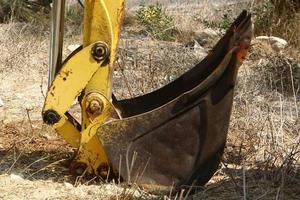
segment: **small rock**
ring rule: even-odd
[[[194,50],[198,50],[205,51],[205,49],[197,42],[199,41],[194,40]]]
[[[195,39],[194,49],[193,47],[195,55],[200,58],[202,58],[207,54],[205,48],[203,48]]]
[[[2,99],[0,97],[0,107],[3,107],[4,105],[4,103]]]
[[[281,38],[276,37],[272,36],[259,36],[255,38],[256,40],[261,41],[265,41],[269,42],[271,46],[273,49],[274,50],[278,52],[285,49],[287,47],[288,43],[287,41]]]
[[[10,179],[14,181],[19,182],[23,181],[23,178],[21,176],[13,174],[11,174],[10,177]]]
[[[214,30],[210,28],[207,28],[202,31],[202,32],[208,35],[209,36],[218,36],[218,33]]]
[[[199,31],[195,34],[197,35],[195,39],[202,47],[211,47],[215,44],[216,38],[218,38],[219,37],[217,32],[211,29],[205,29],[200,31]]]
[[[64,186],[68,189],[72,189],[73,187],[73,185],[67,182],[64,182]]]
[[[56,139],[57,138],[53,135],[51,135],[47,133],[41,136],[43,137],[49,141],[52,141]]]
[[[71,52],[73,52],[74,51],[82,45],[74,44],[76,45],[70,45],[66,48]]]

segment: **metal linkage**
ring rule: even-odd
[[[83,42],[82,49],[78,49],[74,52],[63,62],[62,61],[64,18],[65,0],[54,0],[53,3],[51,37],[49,71],[49,87],[43,110],[43,119],[45,123],[52,125],[59,134],[72,146],[78,150],[74,162],[75,164],[71,167],[73,171],[80,171],[73,168],[87,168],[87,172],[103,176],[110,173],[109,161],[100,139],[96,134],[98,127],[110,120],[120,118],[111,101],[112,73],[123,16],[124,10],[124,0],[99,0],[95,1],[91,0],[85,0],[84,7],[84,19]],[[82,119],[80,125],[68,112],[71,106],[79,95],[82,109]]]

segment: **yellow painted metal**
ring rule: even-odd
[[[122,21],[124,13],[124,0],[85,0],[84,21],[83,49],[74,55],[65,63],[60,71],[56,76],[51,86],[48,91],[43,110],[43,112],[50,110],[56,111],[61,117],[58,123],[53,126],[59,134],[69,143],[74,147],[78,148],[78,152],[76,162],[83,163],[87,165],[89,172],[97,173],[100,166],[109,166],[109,161],[102,145],[101,141],[96,134],[98,127],[112,118],[120,118],[111,102],[112,87],[111,80],[113,70],[113,66],[116,55]],[[78,130],[69,120],[65,115],[66,111],[70,108],[76,97],[80,95],[83,90],[84,94],[81,101],[82,113],[82,122],[81,124],[82,130]],[[106,43],[110,51],[109,59],[104,62],[97,63],[92,56],[92,48],[96,42]],[[103,109],[101,113],[95,114],[88,114],[87,109],[92,100],[97,100],[103,102]]]
[[[77,129],[65,116],[62,117],[64,118],[59,121],[63,124],[56,126],[54,124],[54,127],[58,134],[62,136],[73,148],[79,148],[80,146],[81,137],[81,133]]]
[[[100,98],[103,103],[103,107],[104,109],[101,115],[100,115],[95,118],[90,122],[88,127],[83,131],[82,131],[80,147],[78,151],[77,163],[78,162],[87,164],[88,168],[88,171],[100,175],[98,171],[98,170],[100,166],[104,166],[108,167],[109,165],[109,160],[107,157],[103,147],[102,143],[96,134],[98,129],[103,123],[104,122],[116,117],[117,113],[115,109],[108,99],[107,99],[102,96],[97,97]]]
[[[80,148],[81,134],[77,129],[68,119],[65,114],[76,98],[85,87],[102,63],[98,63],[92,58],[91,54],[92,48],[94,44],[91,44],[80,51],[68,60],[64,65],[62,69],[56,76],[51,86],[48,91],[44,106],[43,111],[44,112],[48,110],[55,110],[61,117],[58,123],[54,125],[55,130],[72,146],[75,148]]]
[[[101,124],[101,123],[94,122],[89,125],[82,133],[80,147],[77,154],[76,162],[83,163],[87,164],[88,170],[91,173],[97,174],[97,170],[99,166],[108,166],[109,161],[104,149],[102,143],[99,139],[95,134],[98,128]]]
[[[100,69],[94,76],[89,83],[86,88],[86,93],[94,92],[98,92],[102,94],[107,97],[111,97],[111,81],[110,79],[117,50],[121,26],[122,21],[124,13],[124,0],[113,0],[115,1],[107,0],[86,0],[85,3],[84,31],[83,39],[84,37],[83,47],[97,41],[102,41],[109,45],[110,50],[110,54],[109,63],[105,66]]]
[[[91,54],[92,48],[94,44],[91,44],[80,51],[68,60],[64,65],[60,72],[56,76],[51,86],[48,91],[44,106],[43,111],[51,110],[55,110],[62,117],[70,107],[76,98],[85,87],[98,69],[102,63],[97,63],[93,58]]]
[[[96,135],[90,139],[87,143],[81,145],[75,162],[81,163],[85,163],[87,166],[87,171],[94,174],[99,175],[98,170],[100,166],[109,166],[109,161],[105,151],[101,142],[97,136]],[[85,130],[88,131],[89,129]],[[105,178],[107,177],[102,177]]]
[[[92,172],[92,165],[98,166],[103,164],[108,165],[108,160],[100,140],[96,137],[89,137],[89,141],[85,142],[87,138],[83,142],[82,138],[86,138],[92,132],[96,132],[98,125],[96,128],[92,123],[80,133],[77,129],[68,119],[65,114],[76,98],[85,87],[94,74],[101,65],[103,63],[97,63],[91,55],[92,48],[94,44],[91,44],[80,51],[68,60],[64,65],[60,72],[56,76],[48,92],[44,106],[43,111],[52,110],[56,111],[61,117],[61,119],[54,126],[57,132],[72,146],[79,149],[79,157],[78,161],[85,163],[89,166],[90,170],[88,171]],[[99,120],[102,121],[108,116],[106,115],[101,115]]]
[[[85,0],[85,7],[84,24],[83,47],[97,41],[101,41],[107,44],[110,50],[110,54],[109,59],[106,65],[101,66],[91,79],[84,91],[85,94],[81,103],[82,111],[82,125],[83,129],[80,148],[79,148],[77,161],[81,163],[85,163],[90,167],[89,171],[94,171],[97,175],[99,166],[109,166],[108,158],[104,155],[105,153],[103,149],[98,147],[102,147],[100,139],[97,137],[96,132],[99,126],[106,122],[109,118],[114,117],[119,118],[111,102],[112,86],[111,79],[113,70],[113,66],[116,54],[124,11],[124,0],[117,0],[113,1],[105,0]],[[90,103],[95,100],[101,102],[103,107],[101,114],[94,114],[88,113],[88,108]],[[88,129],[91,127],[97,127],[93,129]]]
[[[100,94],[107,98],[111,99],[112,89],[112,83],[111,79],[113,70],[113,65],[115,60],[119,38],[122,21],[124,14],[124,0],[117,0],[113,1],[109,0],[86,0],[85,3],[84,29],[83,42],[83,46],[89,45],[91,43],[98,41],[102,41],[106,43],[110,49],[110,53],[109,62],[98,70],[88,84],[85,89],[85,94],[88,95],[92,93]],[[88,126],[91,120],[86,113],[85,107],[88,105],[82,103],[82,111],[83,115],[82,124],[84,126]]]

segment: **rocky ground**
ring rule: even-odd
[[[254,39],[249,57],[240,70],[235,98],[227,147],[222,164],[216,174],[206,186],[198,189],[200,193],[190,199],[300,199],[300,122],[299,118],[300,104],[300,71],[299,52],[287,44],[281,47],[277,40],[269,39]],[[67,165],[74,151],[49,127],[42,124],[40,114],[47,86],[48,34],[48,29],[32,25],[11,23],[0,25],[0,180],[0,199],[129,199],[168,199],[169,195],[164,196],[149,194],[142,188],[134,185],[130,187],[126,184],[103,183],[95,179],[86,180],[81,177],[73,177],[69,175]],[[114,91],[118,98],[131,97],[152,91],[173,80],[203,58],[214,44],[221,34],[218,30],[208,29],[195,22],[197,43],[193,39],[185,42],[166,42],[154,40],[140,34],[136,28],[126,27],[123,33],[118,58],[119,65],[116,65]],[[178,24],[183,28],[189,29],[184,22],[189,20],[188,16],[178,14],[185,9],[178,8],[168,11],[177,16]],[[80,36],[68,33],[65,46],[65,56],[69,53],[67,46],[77,44],[80,40]],[[202,14],[209,13],[207,8],[203,10]],[[194,9],[192,14],[201,11]],[[179,195],[176,199],[185,199]]]

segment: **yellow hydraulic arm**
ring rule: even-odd
[[[78,173],[84,170],[101,176],[105,178],[111,169],[107,156],[103,148],[102,143],[96,135],[97,128],[102,124],[112,119],[119,119],[120,116],[112,104],[112,87],[111,78],[118,44],[121,25],[124,13],[124,0],[85,0],[84,5],[84,15],[83,46],[77,50],[62,64],[61,59],[63,17],[64,1],[57,0],[53,2],[53,15],[54,21],[52,27],[52,54],[58,54],[52,57],[51,67],[55,77],[53,81],[50,79],[51,85],[48,91],[43,110],[43,121],[50,125],[53,125],[56,131],[69,143],[78,150],[76,158],[72,165],[73,172]],[[76,121],[68,112],[68,110],[77,97],[79,99],[82,111],[82,120],[80,125]]]

